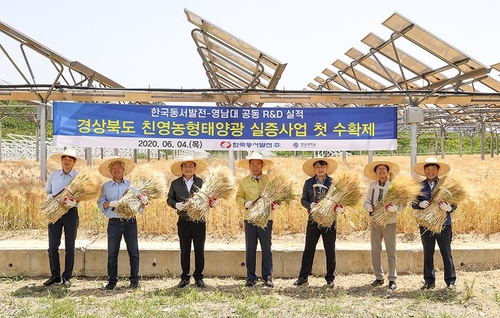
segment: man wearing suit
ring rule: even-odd
[[[455,289],[456,274],[451,250],[452,230],[451,213],[456,209],[456,205],[451,205],[445,201],[438,202],[440,210],[447,212],[447,216],[442,231],[436,235],[424,227],[420,225],[420,231],[424,255],[424,278],[425,282],[421,289],[424,290],[433,289],[435,286],[435,277],[434,258],[435,244],[437,241],[443,261],[444,267],[444,279],[448,288]],[[446,175],[450,170],[449,165],[438,161],[436,158],[428,158],[425,162],[417,163],[413,169],[417,174],[427,177],[421,182],[423,194],[418,197],[416,202],[411,205],[415,209],[424,209],[429,207],[434,187],[439,183],[439,177]]]
[[[197,191],[202,187],[203,179],[199,178],[195,173],[202,173],[207,167],[206,163],[200,160],[190,157],[178,161],[173,164],[170,171],[179,178],[172,180],[167,199],[167,204],[176,210],[178,215],[177,227],[181,253],[180,257],[182,273],[181,280],[178,285],[179,288],[183,288],[190,284],[190,264],[191,242],[194,246],[195,260],[195,268],[192,275],[198,287],[206,287],[203,280],[204,260],[204,248],[206,236],[206,224],[204,220],[200,221],[194,221],[189,218],[185,205],[186,201]]]

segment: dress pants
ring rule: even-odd
[[[372,264],[374,271],[377,280],[384,280],[384,273],[382,263],[382,240],[384,240],[388,263],[388,273],[387,277],[389,281],[395,281],[397,277],[396,264],[397,266],[396,245],[396,223],[387,224],[384,228],[378,227],[371,222],[370,228],[371,250]]]
[[[135,218],[130,219],[110,218],[108,222],[107,235],[108,233],[108,258],[107,262],[108,276],[108,282],[118,282],[118,257],[120,249],[120,244],[123,236],[125,241],[129,257],[130,269],[130,275],[129,280],[132,282],[138,282],[139,278],[138,274],[139,270],[139,258],[138,237],[137,224]]]
[[[177,224],[181,255],[181,267],[182,271],[181,278],[183,280],[189,280],[190,276],[190,265],[191,243],[192,242],[194,247],[195,267],[193,274],[193,278],[196,280],[203,279],[203,273],[205,261],[204,258],[204,249],[206,237],[206,222],[195,222],[189,221],[179,218]]]
[[[306,229],[305,248],[302,257],[301,269],[300,270],[299,277],[308,278],[308,276],[312,274],[312,268],[317,244],[321,235],[326,257],[326,265],[327,269],[325,277],[327,282],[331,282],[335,280],[336,258],[335,253],[336,231],[335,223],[331,228],[320,227],[316,222],[309,220]]]
[[[451,251],[452,229],[451,225],[446,225],[439,234],[434,234],[420,225],[420,231],[424,255],[424,279],[426,283],[431,284],[435,283],[435,275],[434,260],[435,244],[437,241],[443,261],[444,269],[444,280],[447,285],[456,283],[456,274]]]
[[[72,277],[74,265],[75,251],[75,243],[77,235],[77,230],[79,223],[78,211],[76,207],[73,207],[65,214],[53,224],[49,224],[48,227],[49,249],[48,249],[50,269],[52,277],[61,277],[61,272],[59,256],[59,247],[61,242],[62,232],[64,228],[65,244],[65,267],[62,276],[63,279],[68,280]]]
[[[245,231],[246,259],[247,275],[247,279],[252,280],[257,280],[256,267],[256,259],[257,243],[259,240],[262,253],[262,278],[266,279],[272,276],[273,268],[272,249],[271,251],[272,243],[272,231],[273,221],[269,220],[265,229],[263,229],[246,220],[244,221]]]

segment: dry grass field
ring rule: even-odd
[[[178,278],[161,278],[142,280],[139,290],[131,290],[126,287],[126,281],[120,281],[118,287],[112,291],[104,291],[105,278],[74,279],[72,287],[68,289],[56,284],[47,288],[42,286],[40,280],[27,278],[21,279],[0,279],[0,317],[17,317],[21,318],[34,317],[93,317],[97,318],[114,317],[170,317],[174,318],[211,317],[284,317],[289,318],[346,317],[407,317],[424,318],[439,317],[443,318],[460,317],[500,317],[500,293],[497,288],[497,283],[500,278],[500,270],[481,272],[458,272],[459,282],[456,290],[449,290],[440,286],[430,291],[422,291],[417,288],[421,285],[421,277],[416,275],[403,275],[398,278],[398,290],[389,292],[385,287],[374,288],[368,285],[373,279],[372,274],[343,275],[336,278],[336,287],[332,289],[324,288],[324,278],[311,277],[308,287],[294,287],[292,279],[275,279],[275,288],[258,287],[249,288],[243,287],[243,281],[230,278],[206,278],[207,287],[203,289],[190,285],[183,289],[176,288]]]
[[[454,234],[489,234],[500,232],[500,189],[496,186],[500,180],[500,157],[480,159],[479,155],[461,157],[455,155],[446,157],[443,161],[451,166],[450,176],[460,180],[469,194],[468,199],[460,205],[454,215]],[[43,190],[44,183],[39,178],[39,164],[35,162],[0,162],[1,183],[0,188],[0,231],[46,228],[46,221],[39,208],[45,197]],[[299,204],[303,184],[307,177],[301,168],[305,158],[272,158],[278,168],[286,172],[292,182],[296,199],[282,206],[275,215],[274,234],[279,235],[303,233],[305,228],[306,210]],[[242,233],[242,210],[231,200],[219,200],[218,206],[210,211],[207,222],[209,235],[216,237],[235,237]],[[164,199],[151,201],[143,215],[138,218],[141,233],[145,235],[174,235],[176,231],[176,212],[167,206]],[[338,224],[338,234],[344,235],[368,229],[368,218],[360,203],[357,207],[346,209],[346,213],[340,217]],[[105,231],[106,221],[96,206],[95,201],[81,202],[80,212],[80,229],[101,233]],[[359,174],[362,187],[366,186],[370,181],[362,176],[363,167],[367,162],[367,156],[349,156],[344,163],[339,157],[339,170],[344,169]],[[398,216],[398,233],[407,234],[417,234],[417,227],[410,207]],[[141,168],[148,168],[163,172],[168,185],[175,177],[169,172],[173,160],[140,162]],[[410,175],[410,157],[393,157],[375,158],[392,160],[400,165],[402,174]],[[227,165],[227,160],[222,158],[207,158],[209,166]],[[235,171],[236,182],[248,172],[236,166]],[[49,172],[60,167],[56,164],[49,161]],[[97,170],[100,161],[96,161],[93,166]],[[426,159],[418,157],[418,161]]]
[[[125,281],[120,281],[118,288],[110,292],[104,291],[105,277],[87,278],[75,278],[70,290],[60,286],[42,287],[42,279],[18,277],[0,279],[0,317],[264,317],[500,317],[500,292],[498,288],[500,270],[477,272],[458,271],[457,290],[446,290],[441,280],[436,289],[429,292],[418,290],[422,283],[421,275],[403,272],[398,278],[398,290],[389,293],[384,287],[374,288],[368,285],[373,279],[373,274],[337,275],[335,289],[325,289],[323,277],[311,277],[309,287],[294,288],[292,279],[275,279],[276,287],[272,289],[262,287],[246,288],[240,278],[206,278],[207,288],[201,289],[191,286],[181,290],[175,287],[178,277],[164,277],[144,279],[136,292],[128,289]],[[496,185],[500,179],[499,158],[487,158],[483,161],[477,156],[447,156],[444,161],[452,167],[450,175],[461,180],[470,195],[454,214],[455,245],[462,240],[480,239],[497,240],[500,232],[500,192]],[[0,238],[46,237],[46,221],[39,208],[45,196],[37,162],[0,162]],[[295,240],[302,242],[306,219],[306,211],[298,201],[306,175],[302,171],[303,158],[273,158],[277,166],[287,172],[292,181],[297,198],[276,212],[273,241],[280,242]],[[210,211],[207,223],[211,243],[217,240],[242,242],[242,212],[232,200],[222,200]],[[176,213],[162,199],[152,201],[138,221],[141,240],[154,239],[176,239]],[[338,221],[338,235],[340,240],[367,240],[368,218],[360,205],[349,209]],[[79,238],[86,236],[103,239],[106,234],[106,220],[98,210],[94,201],[81,203]],[[418,238],[418,231],[411,209],[407,208],[398,217],[398,238],[404,240]],[[367,157],[349,156],[344,163],[338,157],[339,168],[359,173],[362,185],[366,186],[370,181],[361,176]],[[168,185],[174,177],[170,172],[172,160],[164,161],[140,162],[141,166],[163,172]],[[402,174],[410,175],[410,157],[384,157],[400,164]],[[209,158],[209,167],[228,164],[225,159]],[[248,172],[236,168],[234,179],[238,180]],[[57,169],[58,165],[50,163],[49,170]],[[93,168],[98,169],[99,160]]]

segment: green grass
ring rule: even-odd
[[[182,289],[175,288],[177,279],[172,278],[144,280],[138,290],[131,290],[126,287],[119,287],[112,291],[106,291],[94,280],[75,278],[73,286],[69,289],[59,286],[42,287],[40,280],[0,279],[0,305],[5,311],[0,313],[0,317],[17,317],[21,318],[38,317],[100,317],[257,317],[338,317],[467,317],[482,310],[492,317],[500,313],[500,293],[489,283],[493,278],[489,275],[489,280],[481,279],[481,273],[476,273],[472,279],[464,279],[457,290],[448,290],[442,286],[430,291],[422,291],[415,287],[409,287],[408,279],[412,280],[411,286],[419,286],[421,277],[402,277],[401,288],[394,292],[389,292],[384,288],[373,288],[358,282],[366,282],[366,277],[361,280],[355,278],[359,275],[345,276],[354,284],[347,285],[341,280],[335,289],[326,289],[319,278],[308,287],[298,288],[292,286],[293,280],[278,280],[278,286],[272,289],[261,287],[249,288],[242,286],[241,280],[223,279],[214,280],[208,279],[209,286],[202,289],[192,286]],[[500,271],[496,271],[494,277],[500,276]]]

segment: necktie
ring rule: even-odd
[[[429,185],[431,189],[432,191],[433,189],[435,184],[434,181],[431,181],[429,184]]]

